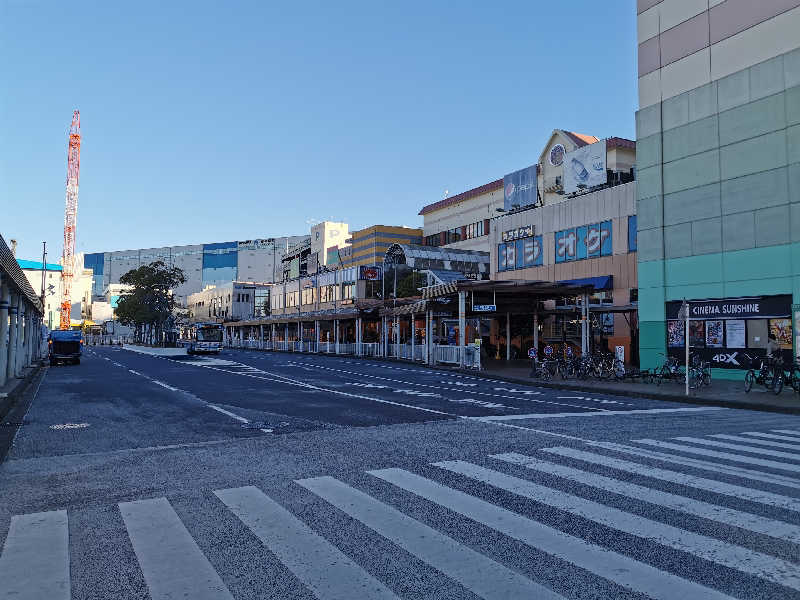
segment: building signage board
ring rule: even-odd
[[[534,235],[534,225],[528,225],[526,226],[517,228],[502,232],[501,236],[501,240],[504,242],[530,237]]]
[[[537,165],[531,166],[511,173],[504,176],[503,180],[504,186],[504,209],[508,211],[514,208],[534,204],[538,201],[537,186]]]
[[[565,193],[569,194],[574,193],[581,189],[587,189],[607,183],[606,160],[606,140],[604,139],[592,144],[586,145],[571,152],[567,152],[563,164],[563,184]]]
[[[481,304],[473,305],[472,310],[475,312],[496,312],[497,308],[496,305],[492,304],[483,305]]]
[[[379,266],[365,266],[363,265],[359,267],[359,279],[362,280],[373,281],[377,281],[381,279],[382,268]]]
[[[613,255],[613,229],[611,221],[605,221],[600,223],[596,223],[566,230],[555,232],[554,236],[555,244],[555,262],[559,263]]]
[[[788,309],[790,302],[790,296],[771,296],[713,300],[690,301],[690,320],[720,319],[767,318],[788,317]],[[667,319],[677,319],[680,302],[668,302],[666,308]]]
[[[271,249],[274,247],[275,243],[274,237],[269,239],[260,239],[241,241],[237,241],[237,250],[254,250],[270,248]]]

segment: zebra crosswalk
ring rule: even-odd
[[[239,522],[258,550],[247,555],[248,566],[282,573],[310,597],[327,600],[418,598],[408,574],[419,564],[437,573],[449,597],[497,599],[522,598],[578,600],[587,594],[573,579],[597,582],[591,597],[711,600],[800,597],[800,478],[785,474],[800,466],[800,455],[774,443],[800,446],[800,432],[791,429],[675,437],[671,440],[638,439],[629,443],[585,442],[517,450],[463,460],[447,459],[414,468],[392,467],[334,476],[321,474],[287,483],[303,507],[288,500],[284,489],[272,491],[253,485],[209,490],[202,499],[214,507],[204,513]],[[263,597],[263,591],[243,584],[236,562],[210,551],[221,523],[190,524],[178,498],[157,497],[121,502],[115,507],[137,568],[152,600],[181,598],[226,600]],[[85,571],[73,568],[72,539],[82,531],[70,526],[71,508],[11,516],[0,559],[0,600],[67,600],[86,597],[85,588],[70,578]],[[378,568],[319,521],[333,516],[356,539],[393,548],[395,560]],[[513,552],[495,551],[476,541],[476,532],[490,532],[498,547],[525,548],[558,566],[544,573],[537,566],[511,559]],[[754,455],[771,457],[753,463]],[[621,535],[628,543],[614,543]]]

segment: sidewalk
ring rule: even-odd
[[[744,381],[728,380],[713,380],[711,386],[695,390],[690,390],[690,396],[686,397],[684,384],[670,382],[659,385],[642,383],[586,380],[587,381],[554,379],[549,382],[545,382],[529,377],[530,369],[529,361],[512,361],[512,366],[492,364],[482,371],[462,370],[462,372],[477,376],[556,389],[575,391],[640,397],[693,404],[718,406],[794,414],[800,414],[800,395],[794,392],[789,386],[785,386],[783,392],[777,396],[761,387],[755,385],[749,394],[744,392]]]
[[[126,350],[147,354],[159,356],[187,356],[187,349],[182,347],[180,348],[170,348],[152,347],[127,344],[123,344],[122,348]]]

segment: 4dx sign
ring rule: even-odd
[[[713,355],[712,358],[712,362],[716,363],[723,364],[731,365],[736,367],[741,366],[737,359],[738,352],[727,353],[721,352]]]

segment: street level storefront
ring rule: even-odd
[[[359,301],[347,309],[274,316],[263,319],[225,323],[227,338],[229,346],[271,350],[389,357],[433,364],[447,364],[480,368],[482,357],[487,357],[484,346],[490,339],[492,330],[502,329],[507,340],[512,338],[511,317],[529,322],[533,345],[538,347],[540,330],[538,319],[545,301],[579,297],[577,308],[570,316],[579,324],[581,350],[586,352],[589,346],[590,309],[588,299],[594,288],[591,284],[578,284],[522,281],[495,282],[462,280],[422,288],[422,298],[407,298],[385,303],[378,301]],[[504,359],[512,358],[507,344]]]
[[[780,346],[780,354],[786,364],[791,363],[793,346],[792,295],[776,295],[718,299],[690,300],[689,343],[691,353],[710,363],[713,368],[738,369],[758,368],[759,361],[765,356],[768,336],[773,335]],[[685,322],[677,318],[682,301],[666,302],[667,332],[667,344],[668,354],[683,362],[685,358]]]
[[[491,235],[491,279],[501,281],[532,280],[592,285],[589,297],[590,315],[590,349],[615,352],[628,364],[638,365],[638,306],[636,214],[635,195],[636,181],[573,196],[544,206],[527,206],[492,219]],[[550,345],[580,347],[579,319],[575,315],[580,313],[579,299],[564,297],[546,300],[540,315],[543,319],[542,335]],[[525,338],[517,336],[511,344],[523,351]]]

